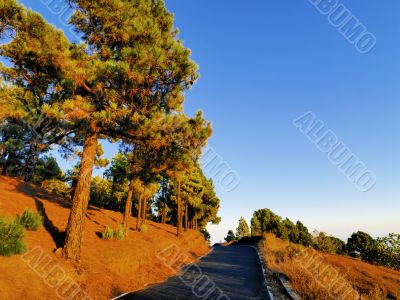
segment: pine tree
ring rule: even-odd
[[[105,177],[109,179],[112,183],[111,194],[114,201],[110,203],[109,208],[118,211],[121,209],[121,205],[126,201],[129,190],[129,161],[127,157],[124,153],[118,152],[113,158],[110,166],[104,173]]]
[[[157,123],[159,131],[153,134],[154,130],[150,130],[145,142],[133,146],[133,150],[130,155],[131,167],[131,182],[139,177],[141,181],[149,184],[157,182],[166,177],[183,179],[186,170],[194,161],[198,159],[201,149],[205,144],[211,133],[210,124],[204,120],[200,113],[193,118],[189,118],[184,115],[167,115],[161,116]],[[123,225],[125,228],[127,224],[127,219],[130,215],[133,184],[130,184],[130,192],[127,199]],[[179,188],[178,192],[179,196],[181,191]],[[181,208],[178,212],[183,210]],[[179,223],[178,228],[180,229]]]
[[[226,237],[225,236],[225,241],[228,243],[233,241],[237,238],[236,237],[234,233],[233,230],[229,230]]]
[[[70,44],[62,32],[50,25],[38,14],[28,10],[14,1],[6,1],[0,8],[1,12],[6,14],[1,17],[4,23],[0,26],[0,37],[10,40],[0,47],[0,56],[10,62],[10,67],[0,63],[0,75],[7,85],[0,88],[0,119],[6,119],[10,122],[22,121],[24,125],[24,130],[28,132],[23,142],[28,145],[24,160],[24,181],[32,181],[33,171],[41,153],[48,151],[51,145],[56,144],[64,145],[66,137],[75,131],[59,118],[58,108],[64,100],[71,96],[73,88],[71,76],[75,67],[73,63],[73,58],[76,46]]]
[[[77,6],[72,22],[83,36],[89,50],[80,57],[82,72],[75,78],[79,89],[76,97],[64,105],[63,109],[68,117],[79,122],[81,134],[84,140],[80,169],[66,232],[66,240],[62,255],[67,258],[79,259],[83,228],[84,216],[88,200],[90,180],[93,168],[95,152],[99,137],[103,136],[128,139],[133,144],[142,141],[142,125],[153,117],[154,113],[161,111],[169,112],[181,110],[183,99],[183,91],[189,88],[197,78],[197,67],[190,59],[190,53],[177,38],[177,32],[173,27],[173,16],[166,10],[163,1],[143,0],[130,1],[126,0],[109,1],[103,0],[96,1],[76,0],[70,2]]]
[[[249,227],[246,221],[242,216],[239,221],[239,224],[236,230],[236,237],[239,241],[242,238],[250,235],[250,232]]]
[[[254,236],[260,236],[262,233],[261,223],[259,219],[258,218],[257,214],[254,213],[252,218],[251,221],[251,235]]]

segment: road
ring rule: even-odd
[[[131,300],[185,300],[189,299],[218,300],[261,300],[269,299],[267,292],[263,284],[263,277],[256,250],[247,246],[220,246],[215,248],[212,252],[195,264],[186,269],[178,276],[173,277],[161,284],[152,286],[144,290],[125,295],[118,299]]]

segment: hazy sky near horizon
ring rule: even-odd
[[[360,54],[328,21],[327,16],[321,15],[309,1],[256,0],[244,2],[239,0],[223,1],[166,0],[167,6],[175,15],[181,38],[193,53],[193,58],[200,66],[201,79],[187,95],[185,111],[192,115],[200,108],[213,123],[214,133],[209,145],[240,175],[240,184],[233,192],[226,192],[216,183],[216,188],[221,201],[221,225],[209,227],[214,241],[222,240],[229,228],[234,230],[241,215],[249,221],[254,210],[261,208],[269,208],[281,216],[301,221],[312,230],[316,229],[345,238],[357,230],[367,231],[375,236],[400,231],[400,144],[399,140],[400,86],[400,3],[396,1],[341,1],[376,37],[378,43],[369,54]],[[323,153],[292,124],[293,120],[308,111],[314,112],[376,175],[377,184],[370,192],[361,192],[328,160],[327,154]],[[52,1],[22,0],[24,4],[41,13],[53,24],[64,29],[69,38],[73,39],[71,32],[44,4]],[[115,153],[115,147],[107,144],[104,149],[110,158]]]

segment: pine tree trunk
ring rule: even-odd
[[[85,214],[88,204],[92,174],[98,141],[98,134],[93,132],[87,136],[84,143],[80,168],[75,190],[66,231],[66,235],[65,244],[62,253],[64,258],[79,260],[80,258],[81,246],[84,226]]]
[[[9,168],[11,164],[11,157],[10,159],[11,154],[9,153],[7,157],[6,161],[2,169],[0,174],[5,176],[9,176]]]
[[[140,225],[140,221],[142,210],[142,203],[141,196],[139,196],[138,203],[138,213],[136,226],[136,230],[138,230]]]
[[[161,218],[162,224],[164,224],[166,223],[166,210],[165,203],[162,209],[162,220]]]
[[[125,205],[124,215],[123,218],[123,223],[122,223],[125,233],[128,228],[128,222],[130,215],[131,217],[132,209],[132,204],[133,192],[134,188],[133,179],[130,181],[129,188]]]
[[[147,199],[143,199],[143,212],[142,217],[143,215],[143,222],[141,223],[145,224],[146,223],[147,215]]]
[[[185,231],[187,231],[188,227],[188,205],[189,204],[185,203],[185,218],[184,222],[185,226]]]
[[[39,158],[40,152],[39,148],[37,144],[36,139],[32,138],[29,149],[27,158],[25,162],[24,171],[24,181],[27,182],[31,182],[33,177],[35,167]]]
[[[181,196],[180,192],[181,184],[180,179],[178,179],[178,183],[177,200],[177,236],[180,236],[182,232],[182,213]]]

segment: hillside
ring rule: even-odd
[[[136,219],[131,218],[128,237],[121,241],[114,240],[104,241],[99,236],[106,225],[115,229],[122,219],[122,215],[116,212],[100,209],[90,206],[87,212],[81,260],[80,264],[64,260],[59,257],[57,249],[62,241],[62,231],[65,229],[69,214],[68,203],[32,185],[26,185],[20,180],[0,176],[0,216],[14,217],[22,213],[25,208],[30,208],[41,212],[44,218],[44,226],[37,231],[26,231],[26,238],[28,249],[28,254],[8,257],[0,257],[0,291],[2,299],[57,299],[57,293],[63,293],[67,294],[74,289],[74,285],[55,288],[56,283],[50,281],[58,277],[68,278],[71,283],[75,283],[93,299],[107,299],[125,292],[141,289],[146,285],[162,281],[174,273],[157,258],[157,253],[174,245],[178,247],[182,259],[193,260],[208,252],[209,248],[203,237],[199,232],[190,230],[184,233],[182,238],[178,239],[175,234],[177,228],[167,225],[163,225],[148,221],[148,232],[142,233],[133,230]],[[37,264],[35,260],[41,252],[42,262]],[[50,277],[49,268],[53,272]]]
[[[271,234],[265,234],[263,239],[260,244],[260,249],[268,267],[277,274],[284,274],[290,281],[293,289],[301,296],[307,299],[359,299],[360,295],[364,299],[400,299],[400,272],[390,269],[378,266],[372,265],[350,257],[324,253],[309,248],[305,248],[277,238]]]

